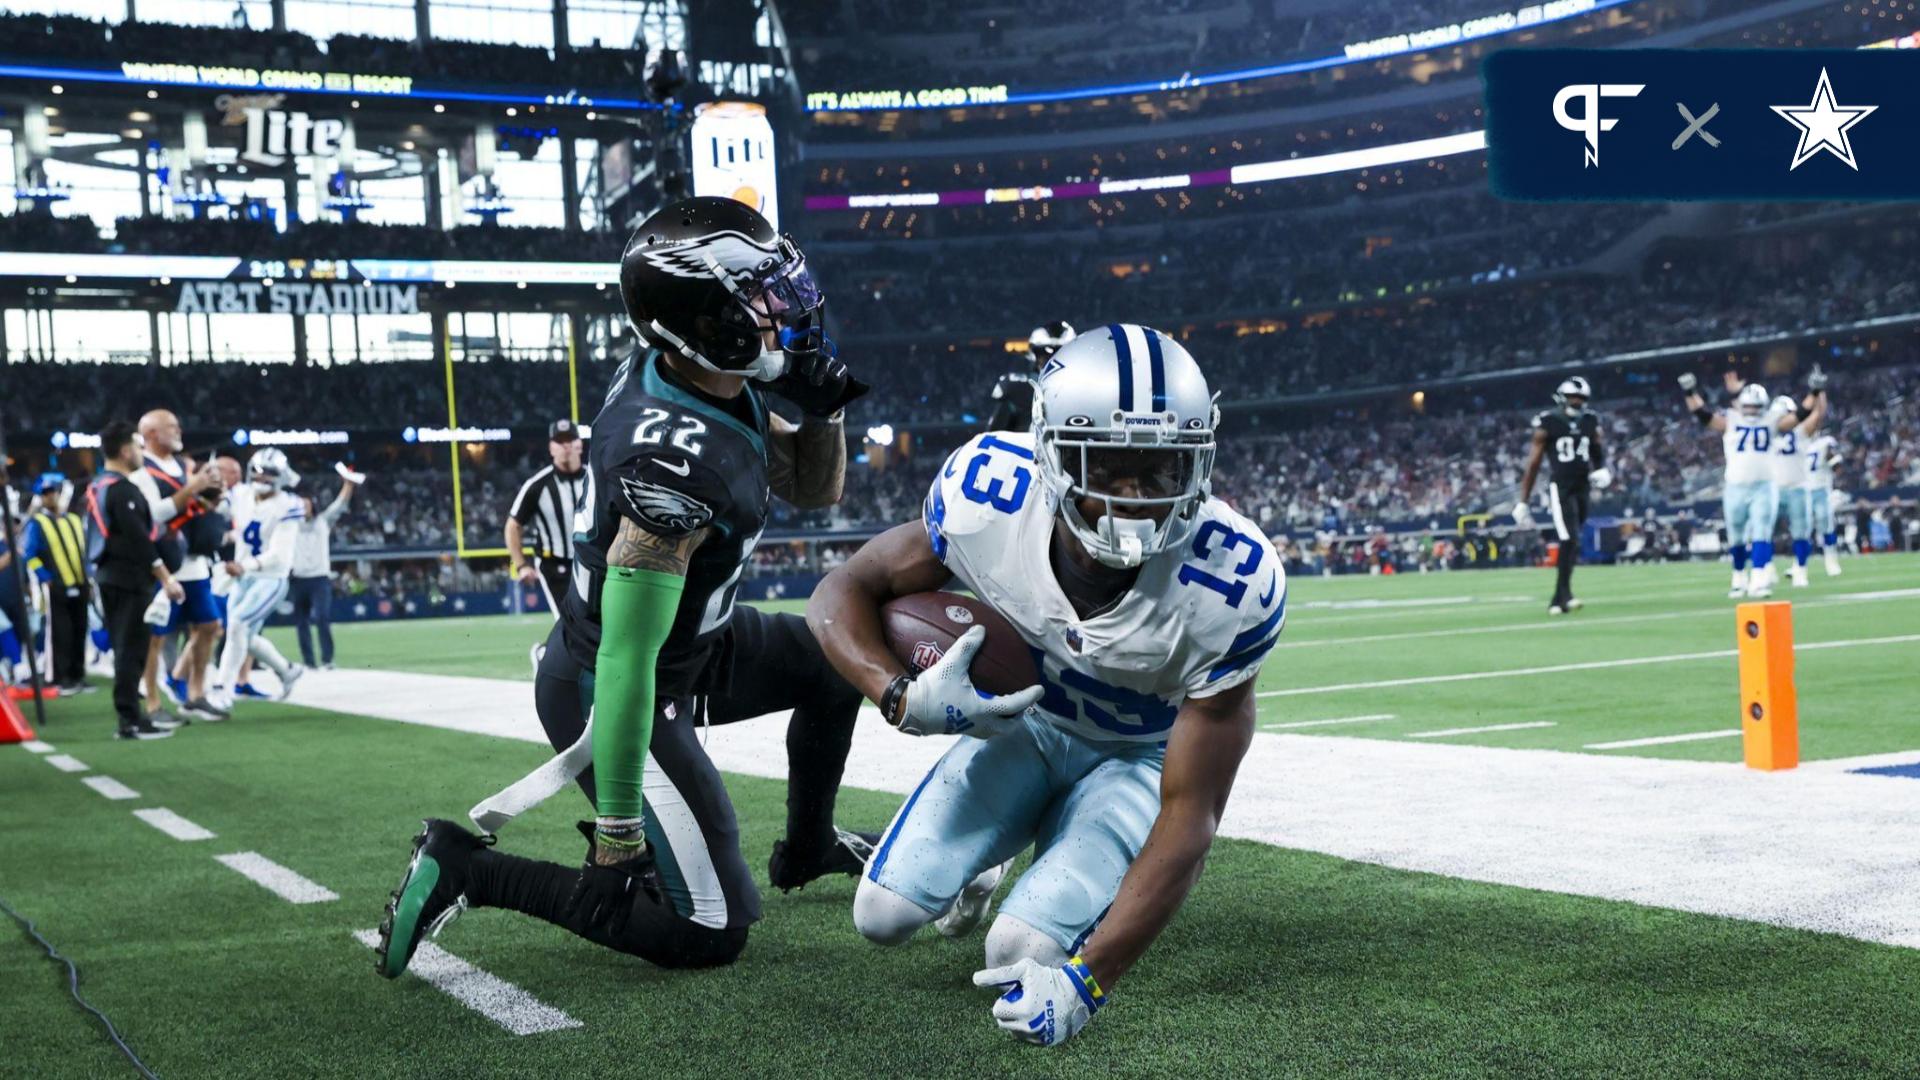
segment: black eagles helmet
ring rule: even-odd
[[[641,338],[717,372],[763,379],[778,377],[785,367],[784,351],[819,346],[823,298],[801,252],[788,236],[778,234],[756,210],[727,197],[694,197],[671,204],[644,220],[627,243],[621,263],[621,292],[629,320]],[[762,319],[770,320],[779,333],[780,348],[765,351],[761,337]]]

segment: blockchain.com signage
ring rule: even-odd
[[[314,314],[397,315],[417,314],[420,310],[417,285],[319,283],[189,282],[181,284],[174,310],[178,313],[216,313],[309,315]]]

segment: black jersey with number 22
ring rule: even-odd
[[[733,399],[724,400],[699,392],[668,369],[656,350],[645,350],[623,364],[593,425],[588,464],[589,486],[575,521],[575,580],[562,609],[564,639],[574,660],[589,670],[594,665],[601,632],[600,598],[607,567],[607,553],[625,517],[656,536],[683,537],[700,530],[710,530],[691,557],[676,617],[656,664],[656,691],[662,696],[679,696],[723,690],[730,673],[731,657],[726,630],[739,580],[766,523],[769,501],[766,450],[768,423],[765,403],[750,385]]]

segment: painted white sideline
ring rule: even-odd
[[[1630,739],[1590,744],[1586,744],[1584,748],[1590,750],[1609,750],[1717,739],[1740,736],[1742,732],[1740,728]]]
[[[1391,720],[1396,718],[1394,714],[1372,714],[1363,716],[1263,724],[1259,726],[1261,730],[1277,730],[1349,724],[1354,723]]]
[[[84,784],[110,800],[127,800],[139,798],[139,793],[119,781],[104,775],[94,775],[83,779]]]
[[[291,903],[302,904],[333,901],[339,899],[336,893],[255,852],[248,851],[215,856],[216,861],[239,873]]]
[[[139,809],[132,812],[134,816],[176,840],[195,841],[214,838],[216,834],[168,809],[155,807]]]
[[[54,754],[41,759],[63,772],[71,773],[86,772],[89,766],[68,754]]]
[[[55,748],[50,744],[36,739],[23,741],[20,745],[30,753],[39,754],[50,753]]]
[[[1262,733],[1254,739],[1222,824],[1223,835],[1409,870],[1731,917],[1920,949],[1920,860],[1920,783],[1806,768],[1762,774],[1735,764],[1288,733]],[[456,730],[476,730],[545,746],[527,682],[341,670],[315,685],[306,703],[357,713]],[[953,739],[906,736],[879,723],[864,711],[843,781],[848,786],[904,794],[915,786]],[[717,767],[728,772],[783,779],[786,767],[784,713],[709,729],[707,750]],[[499,781],[508,782],[529,767],[526,758],[502,761]]]
[[[1421,739],[1443,738],[1463,735],[1543,728],[1556,726],[1556,722],[1546,721],[1537,721],[1435,730],[1408,734],[1406,738]]]
[[[583,1027],[582,1022],[561,1010],[545,1004],[517,986],[492,975],[445,951],[429,941],[421,941],[407,970],[516,1036]],[[378,933],[374,929],[354,932],[354,938],[369,948],[378,948]]]

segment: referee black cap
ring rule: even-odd
[[[549,425],[549,440],[563,442],[576,440],[580,437],[577,425],[569,419],[562,418],[555,421]]]

